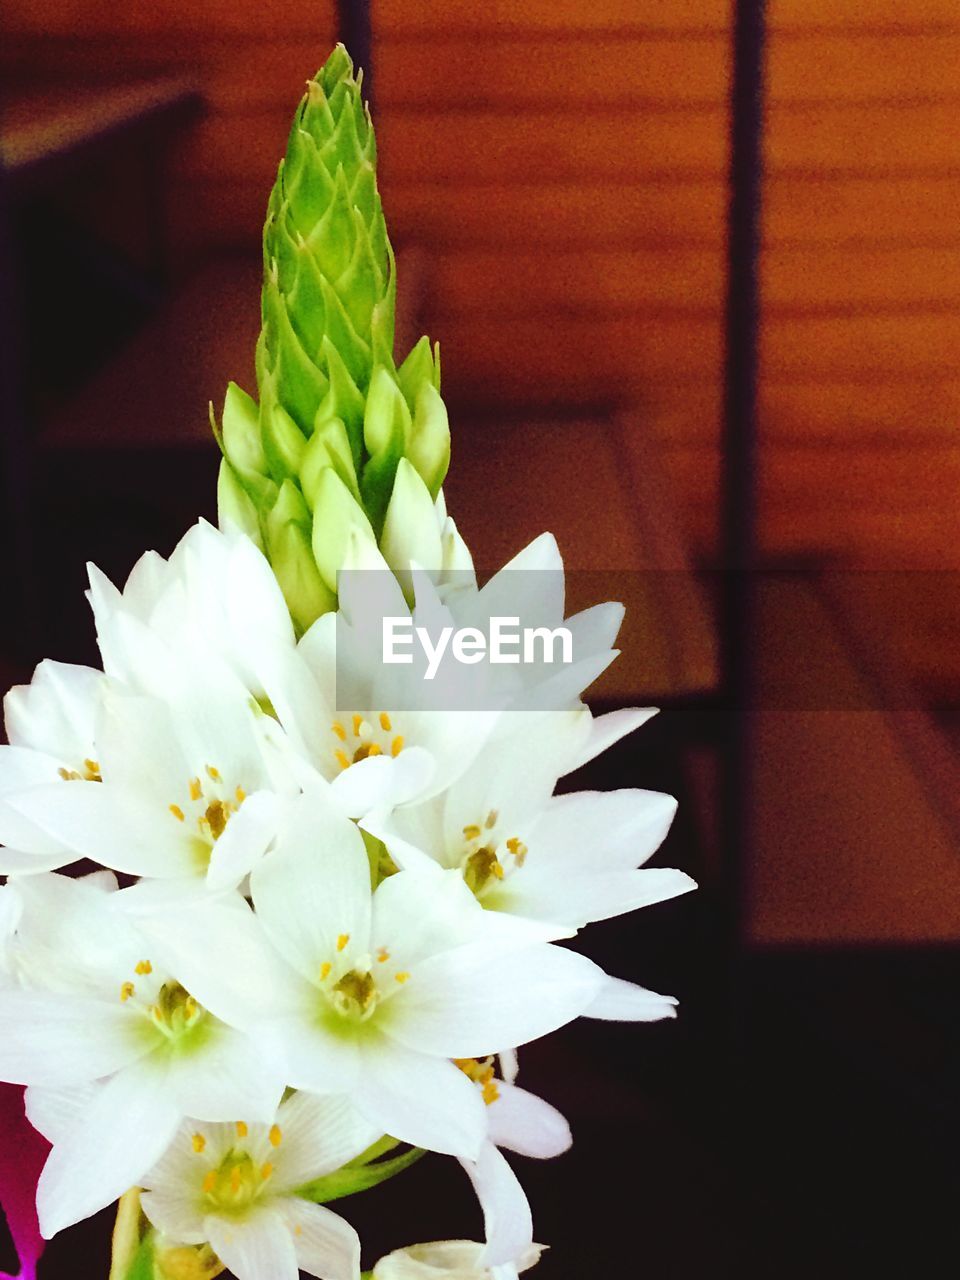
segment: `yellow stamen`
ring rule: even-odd
[[[185,1014],[188,1019],[192,1019],[196,1014],[198,1010],[198,1006],[194,997],[188,996],[184,1005]]]
[[[238,1138],[245,1138],[248,1134],[248,1125],[243,1121],[236,1121],[236,1130]]]
[[[242,786],[238,785],[235,791],[235,797],[238,805],[242,805],[246,797],[246,793]]]
[[[334,721],[331,726],[332,731],[340,741],[346,741],[346,732],[342,724],[338,721]]]
[[[475,824],[471,824],[463,827],[463,835],[469,840],[474,840],[479,838],[481,834],[481,827]]]
[[[66,781],[73,780],[78,776],[64,767],[58,768],[58,773],[62,780]]]
[[[213,1193],[216,1188],[217,1182],[217,1175],[216,1171],[211,1169],[205,1176],[202,1185],[202,1189],[204,1193],[209,1195]]]
[[[352,718],[352,723],[353,733],[355,737],[360,737],[360,726],[364,723],[362,715],[355,713]]]
[[[516,855],[521,843],[518,837],[515,836],[510,838],[505,842],[507,848],[512,854]]]
[[[169,804],[169,810],[176,819],[181,822],[185,821],[185,816],[183,811],[177,804]]]
[[[402,735],[397,735],[393,740],[391,746],[391,755],[394,757],[398,756],[403,749],[406,741]]]
[[[148,975],[152,973],[152,963],[148,960],[141,960],[135,967],[135,971],[138,975],[143,976]]]
[[[196,801],[200,799],[203,793],[201,784],[199,778],[197,777],[191,779],[189,785],[189,792],[191,800]]]
[[[282,1140],[282,1131],[278,1125],[274,1124],[269,1131],[269,1140],[271,1145],[275,1148],[281,1144]]]
[[[482,1087],[482,1095],[484,1103],[489,1106],[499,1099],[499,1090],[496,1082],[492,1078],[484,1081]]]
[[[386,947],[382,947],[378,950],[376,958],[379,963],[384,963],[389,960],[390,957],[389,952]]]
[[[121,987],[120,997],[121,1003],[125,1002],[134,995],[135,991],[134,983],[128,981],[123,983]]]
[[[504,870],[502,865],[499,861],[495,860],[491,865],[492,874],[498,879],[504,879]]]
[[[343,750],[338,748],[335,753],[336,759],[343,769],[345,769],[349,767],[351,763],[350,759]]]
[[[488,814],[485,823],[485,827],[489,830],[495,826],[498,820],[499,814],[497,810],[491,810]]]
[[[84,761],[84,765],[91,780],[99,780],[101,771],[98,761],[87,758]]]
[[[192,1142],[193,1151],[198,1154],[202,1153],[204,1151],[206,1144],[205,1136],[199,1133],[194,1133],[191,1140]]]
[[[398,983],[403,984],[407,982],[410,976],[409,972],[402,971],[395,974],[395,979]]]
[[[337,952],[342,952],[348,944],[350,940],[350,935],[345,933],[338,936],[336,946]]]
[[[385,711],[380,713],[379,718],[379,722],[381,727],[384,732],[390,732],[392,728],[392,724],[390,716]]]
[[[208,764],[206,767],[206,771],[209,777],[214,781],[221,781],[221,775],[219,771],[215,766]]]
[[[260,1174],[262,1181],[266,1181],[271,1177],[274,1170],[274,1165],[269,1161],[264,1163],[260,1170]]]
[[[371,743],[368,748],[367,753],[367,757],[373,757],[382,754],[382,748],[376,743]]]
[[[332,969],[332,964],[328,960],[322,963],[320,971],[320,978],[322,982],[328,977]]]

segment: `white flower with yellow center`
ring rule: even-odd
[[[71,776],[66,783],[51,764],[50,780],[33,779],[33,785],[6,796],[6,808],[37,829],[56,846],[70,851],[60,864],[86,856],[120,872],[163,878],[203,877],[212,889],[228,889],[238,884],[265,852],[275,834],[285,798],[297,793],[296,782],[278,768],[272,740],[262,731],[266,718],[236,679],[225,668],[207,667],[195,656],[190,668],[180,673],[176,686],[167,699],[131,694],[112,686],[102,694],[95,729],[96,775]],[[280,732],[271,720],[271,734]]]
[[[481,1095],[450,1059],[485,1054],[547,1034],[592,1006],[605,986],[603,972],[585,958],[539,940],[556,932],[480,909],[458,875],[442,877],[406,872],[391,875],[371,894],[369,859],[359,832],[322,793],[307,793],[272,855],[253,874],[250,885],[264,944],[261,950],[232,947],[228,920],[207,921],[202,902],[196,906],[196,928],[184,929],[173,921],[161,938],[183,979],[206,1006],[230,1020],[247,1015],[259,1035],[273,1043],[287,1084],[318,1093],[348,1093],[364,1116],[382,1131],[417,1146],[476,1159],[486,1138],[486,1117]]]
[[[238,1280],[296,1280],[300,1269],[322,1280],[358,1280],[361,1247],[355,1230],[335,1212],[301,1198],[295,1193],[308,1182],[338,1169],[379,1137],[345,1100],[297,1093],[281,1105],[273,1123],[184,1123],[165,1156],[143,1177],[142,1207],[151,1223],[168,1239],[184,1245],[206,1245]]]
[[[213,1016],[163,963],[138,924],[137,889],[106,893],[99,884],[44,875],[20,879],[16,885],[24,906],[15,930],[26,952],[44,956],[43,983],[33,984],[0,988],[0,1080],[29,1086],[37,1107],[43,1107],[43,1093],[83,1090],[83,1105],[49,1157],[38,1187],[38,1209],[42,1231],[47,1237],[106,1206],[137,1181],[166,1148],[184,1115],[217,1121],[240,1114],[263,1120],[273,1115],[284,1084],[265,1063],[256,1045],[246,1035]],[[210,908],[242,950],[247,910],[240,899]]]
[[[469,769],[443,794],[423,804],[367,817],[361,825],[382,840],[397,866],[428,871],[431,865],[458,871],[484,907],[575,929],[685,893],[697,886],[689,876],[673,868],[637,869],[659,848],[671,824],[677,804],[669,795],[639,790],[553,796],[555,785],[589,739],[591,720],[585,708],[579,711],[547,713],[528,721],[522,731],[495,736]]]
[[[9,745],[0,745],[0,846],[0,874],[39,872],[55,869],[75,860],[77,856],[68,843],[56,838],[18,811],[11,802],[21,793],[32,788],[100,779],[100,765],[96,758],[95,727],[106,680],[100,671],[46,660],[37,666],[30,684],[13,687],[4,697],[4,720]]]

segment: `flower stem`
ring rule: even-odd
[[[109,1280],[127,1280],[140,1245],[140,1188],[131,1188],[120,1198],[112,1238]]]

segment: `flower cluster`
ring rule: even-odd
[[[93,568],[90,589],[103,670],[46,662],[5,700],[7,744],[0,753],[0,1080],[25,1085],[28,1119],[53,1145],[36,1192],[41,1228],[47,1238],[137,1188],[168,1274],[212,1275],[226,1267],[242,1280],[294,1280],[299,1268],[325,1280],[358,1280],[361,1248],[352,1226],[323,1203],[395,1172],[424,1150],[456,1158],[475,1188],[484,1215],[486,1243],[425,1246],[380,1261],[379,1280],[431,1274],[513,1276],[536,1257],[528,1202],[502,1150],[546,1158],[569,1146],[568,1124],[551,1106],[516,1085],[517,1048],[580,1017],[648,1021],[673,1016],[675,1001],[611,977],[565,943],[584,926],[687,891],[694,883],[679,870],[642,868],[666,835],[675,809],[671,797],[639,790],[555,795],[557,781],[649,717],[648,709],[592,717],[580,693],[610,659],[621,611],[612,605],[571,618],[581,653],[555,710],[531,711],[516,688],[485,713],[388,705],[373,668],[362,705],[337,706],[336,645],[349,598],[298,636],[271,565],[246,533],[198,523],[167,560],[149,552],[119,591]],[[554,541],[543,537],[479,591],[474,581],[446,590],[441,554],[416,584],[413,609],[473,619],[509,600],[513,569],[535,566],[563,573]],[[528,599],[512,611],[562,619],[562,598]],[[430,517],[450,543],[456,535],[440,505]]]

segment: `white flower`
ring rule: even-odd
[[[484,1246],[471,1241],[457,1240],[414,1245],[396,1251],[381,1259],[373,1269],[373,1280],[515,1280],[519,1272],[526,1271],[537,1263],[543,1250],[541,1246],[533,1245],[515,1262],[500,1266],[487,1267],[482,1260]]]
[[[229,668],[249,692],[260,698],[265,692],[261,667],[267,655],[276,648],[293,648],[294,631],[285,600],[268,562],[248,537],[236,531],[221,532],[202,519],[187,532],[167,561],[155,552],[148,552],[137,562],[121,593],[95,566],[89,565],[91,601],[105,672],[139,691],[166,693],[168,662],[157,662],[158,645],[189,659],[198,651]]]
[[[237,1123],[206,1124],[189,1121],[181,1129],[168,1151],[143,1179],[142,1208],[153,1225],[169,1239],[188,1245],[208,1244],[238,1280],[296,1280],[299,1268],[323,1280],[354,1280],[359,1276],[360,1244],[354,1229],[334,1212],[294,1194],[307,1183],[337,1169],[369,1146],[378,1136],[342,1098],[318,1098],[299,1092],[281,1105],[273,1124]]]
[[[95,747],[95,724],[106,681],[101,673],[88,668],[45,660],[37,666],[30,684],[13,687],[4,697],[4,718],[9,745],[0,746],[0,843],[8,847],[0,848],[0,874],[49,871],[77,859],[69,844],[56,838],[14,808],[10,801],[26,790],[96,779],[101,775]]]
[[[262,1119],[273,1116],[283,1084],[267,1067],[252,1040],[208,1013],[162,964],[136,923],[137,889],[106,893],[100,884],[46,874],[19,880],[16,887],[24,905],[16,931],[28,953],[44,961],[32,969],[33,986],[0,988],[0,1080],[31,1086],[27,1094],[42,1111],[46,1090],[55,1090],[68,1110],[73,1098],[74,1117],[49,1157],[37,1190],[41,1229],[47,1237],[102,1208],[134,1184],[166,1148],[184,1115],[217,1121],[239,1115]],[[248,911],[239,898],[236,905],[222,903],[210,909],[241,950]]]
[[[226,668],[207,665],[199,652],[188,666],[175,675],[166,699],[135,695],[110,686],[101,696],[95,734],[96,759],[87,774],[62,782],[51,767],[52,780],[7,795],[6,808],[34,826],[57,847],[69,850],[60,863],[88,856],[120,872],[164,878],[203,877],[214,890],[236,886],[270,845],[280,817],[283,797],[296,793],[296,781],[280,773],[273,740],[279,731]]]
[[[459,870],[483,906],[576,929],[687,892],[697,886],[689,876],[673,868],[637,870],[663,843],[677,806],[669,795],[638,790],[553,796],[554,787],[590,736],[590,715],[583,707],[580,711],[548,713],[525,722],[523,730],[495,737],[464,774],[441,795],[421,804],[366,818],[361,825],[382,840],[397,866],[429,870],[431,865]]]
[[[382,1131],[417,1146],[476,1159],[486,1135],[486,1119],[480,1095],[450,1059],[482,1055],[547,1034],[593,1005],[605,984],[603,973],[587,959],[539,940],[556,932],[479,909],[460,877],[401,872],[389,877],[371,894],[369,861],[359,831],[319,792],[305,795],[273,854],[252,874],[251,885],[257,920],[264,930],[262,949],[239,954],[231,944],[228,920],[207,921],[202,904],[196,908],[197,928],[170,926],[161,939],[187,985],[205,1005],[230,1021],[250,1017],[251,1004],[258,1004],[257,1033],[274,1042],[287,1084],[318,1093],[349,1093],[359,1110]]]

